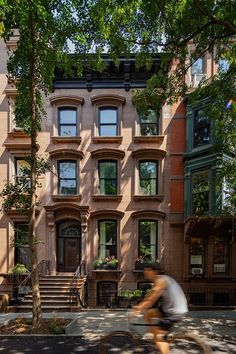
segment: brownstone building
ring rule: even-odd
[[[189,295],[193,293],[191,289],[198,286],[199,279],[194,275],[188,259],[190,246],[186,236],[189,232],[189,227],[184,222],[184,202],[185,170],[183,157],[186,152],[186,103],[180,103],[172,106],[164,105],[160,112],[149,111],[148,115],[139,117],[132,102],[132,90],[145,88],[147,79],[159,68],[159,57],[153,58],[153,65],[149,72],[136,68],[134,59],[120,59],[119,69],[113,63],[108,57],[104,56],[107,66],[105,73],[85,72],[82,78],[66,79],[57,71],[54,83],[54,92],[45,99],[45,109],[47,113],[42,122],[42,132],[38,134],[39,154],[48,157],[52,169],[39,179],[43,187],[38,190],[38,196],[41,203],[37,215],[37,235],[42,241],[38,246],[38,262],[50,264],[50,277],[71,277],[79,266],[83,264],[84,286],[89,306],[107,306],[107,294],[114,294],[108,298],[111,305],[117,305],[117,296],[125,290],[145,289],[147,285],[143,276],[141,262],[160,259],[166,271],[179,281]],[[21,166],[25,164],[24,157],[29,154],[30,140],[14,123],[14,106],[15,88],[7,83],[6,73],[7,47],[1,42],[1,58],[0,101],[1,128],[0,135],[0,156],[1,164],[0,187],[21,173]],[[13,248],[11,240],[18,237],[27,237],[27,218],[15,209],[1,216],[0,223],[1,248],[0,253],[1,292],[11,292],[12,288],[8,281],[8,273],[16,263],[24,263],[29,269],[29,255],[27,246]],[[212,68],[212,59],[209,55],[206,59],[205,71],[209,73]],[[14,35],[7,44],[9,48],[15,45]],[[190,82],[196,82],[196,76],[190,77]],[[17,230],[21,230],[21,236],[17,235]],[[202,282],[200,286],[209,286]]]

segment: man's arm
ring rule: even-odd
[[[141,311],[149,308],[159,299],[163,292],[166,288],[167,287],[167,283],[165,279],[163,279],[159,278],[155,283],[151,292],[150,295],[149,295],[137,305],[133,307],[134,311],[137,311],[141,312]]]

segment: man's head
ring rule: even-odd
[[[144,273],[144,277],[149,280],[153,282],[157,275],[161,273],[161,267],[160,263],[151,263],[146,265],[145,264]]]

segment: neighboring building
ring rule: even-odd
[[[170,106],[164,105],[160,113],[151,111],[145,117],[139,117],[132,102],[132,89],[145,89],[147,79],[160,68],[158,56],[153,61],[153,67],[148,71],[135,68],[135,59],[126,60],[121,58],[118,68],[107,56],[103,56],[108,66],[103,73],[85,71],[82,78],[65,78],[57,71],[54,83],[54,92],[44,101],[47,114],[42,123],[42,132],[38,134],[39,154],[49,157],[52,172],[47,172],[40,180],[42,188],[38,190],[38,197],[41,202],[37,216],[37,235],[43,241],[38,246],[38,261],[46,260],[50,262],[50,275],[63,274],[73,274],[82,260],[86,263],[89,306],[104,306],[106,299],[106,290],[114,292],[126,289],[144,289],[147,285],[136,259],[144,257],[161,260],[166,271],[178,280],[192,299],[205,288],[209,288],[201,274],[193,275],[193,268],[201,268],[200,258],[190,256],[193,249],[192,242],[209,237],[204,228],[195,233],[190,232],[194,217],[184,220],[184,183],[187,195],[186,216],[192,216],[195,207],[190,190],[194,190],[188,179],[184,180],[184,155],[186,176],[193,175],[191,184],[210,176],[210,164],[214,165],[214,158],[199,147],[202,138],[207,144],[209,128],[206,124],[203,138],[195,136],[193,149],[188,139],[186,154],[186,111],[185,102]],[[0,97],[0,117],[1,121],[0,148],[1,163],[0,190],[7,181],[22,173],[21,167],[25,164],[24,158],[29,153],[30,141],[14,124],[13,109],[15,89],[7,83],[6,72],[7,47],[1,42],[1,60]],[[29,257],[27,245],[14,249],[11,241],[15,238],[27,238],[27,219],[16,211],[10,211],[0,218],[1,249],[0,254],[1,291],[10,291],[11,287],[7,282],[7,274],[17,262],[29,265]],[[118,259],[118,268],[113,270],[95,269],[94,262],[97,258],[109,257]],[[194,115],[200,117],[200,112],[188,113],[187,118],[189,123]],[[198,117],[194,119],[194,128],[187,126],[188,136],[191,129],[196,129]],[[7,46],[16,45],[13,36]],[[206,68],[211,67],[212,58],[208,58]],[[207,168],[202,168],[201,159]],[[231,270],[231,280],[235,271]]]

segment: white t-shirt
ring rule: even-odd
[[[188,307],[186,298],[184,293],[182,289],[178,283],[172,278],[170,276],[164,275],[158,275],[158,277],[162,278],[166,281],[167,285],[166,289],[163,292],[161,296],[163,301],[163,303],[161,307],[161,309],[164,315],[164,318],[168,318],[173,320],[177,320],[183,316],[181,315],[183,315],[188,312]]]

